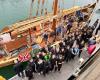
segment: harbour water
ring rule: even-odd
[[[28,18],[29,14],[29,12],[31,0],[0,0],[0,30],[6,26],[12,24],[21,20],[23,20],[27,18]],[[74,4],[74,0],[63,0],[59,0],[60,8],[67,8],[65,9],[72,7],[74,5],[83,6],[87,4],[92,3],[97,0],[75,0],[75,2]],[[47,7],[48,12],[52,12],[52,8],[53,0],[44,0],[46,1],[43,7],[41,3],[39,6],[41,9],[41,7],[46,8]],[[34,4],[33,5],[33,16],[37,15],[36,14],[38,4],[37,3],[38,0],[35,0]],[[63,1],[65,2],[63,3],[62,1]],[[39,10],[41,10],[40,8]]]

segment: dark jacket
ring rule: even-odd
[[[36,72],[36,64],[33,60],[33,62],[29,62],[29,64],[32,68],[32,71],[35,72]]]
[[[24,71],[23,70],[23,68],[22,63],[18,62],[20,63],[16,63],[13,67],[13,68],[16,74],[17,73]]]
[[[31,66],[27,66],[25,70],[25,73],[27,77],[33,76],[32,71],[32,67]]]

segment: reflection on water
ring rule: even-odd
[[[29,14],[29,11],[31,0],[0,0],[0,28],[1,30],[4,26],[9,25],[11,24],[27,18],[28,18]],[[64,0],[64,4],[62,1],[63,0],[59,0],[60,2],[59,1],[60,8],[69,8],[73,6],[74,5],[77,5],[82,6],[87,4],[90,3],[94,2],[96,0],[74,0],[76,1],[75,4],[73,2],[75,1],[71,0]],[[44,8],[47,7],[48,11],[51,12],[52,10],[52,4],[53,0],[44,0],[46,1],[43,7],[42,5],[41,3],[39,6],[39,8],[42,8],[40,7]],[[33,5],[33,16],[35,16],[37,9],[38,4],[37,3],[38,0],[35,0],[34,4]],[[41,9],[39,9],[39,12],[40,12]]]

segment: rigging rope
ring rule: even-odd
[[[42,15],[44,10],[44,6],[45,0],[42,0],[42,4],[41,15]]]
[[[39,13],[38,12],[39,8],[40,0],[38,0],[37,9],[36,15],[37,17]]]
[[[52,10],[53,12],[54,6],[54,2],[53,0]]]
[[[48,13],[48,11],[47,6],[44,11],[44,15],[47,15]],[[48,3],[48,0],[46,0],[46,7]]]

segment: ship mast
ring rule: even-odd
[[[30,9],[29,15],[29,19],[32,18],[32,14],[33,4],[34,0],[31,0]],[[31,28],[28,29],[28,30],[30,41],[29,40],[29,45],[31,45],[32,41],[31,32]]]
[[[31,0],[30,10],[29,14],[29,18],[32,18],[32,14],[33,4],[34,0]]]
[[[53,14],[54,16],[57,15],[58,4],[58,0],[54,0],[54,4],[53,7],[54,5]],[[56,29],[56,25],[57,19],[53,19],[53,23],[52,28],[55,32]]]

